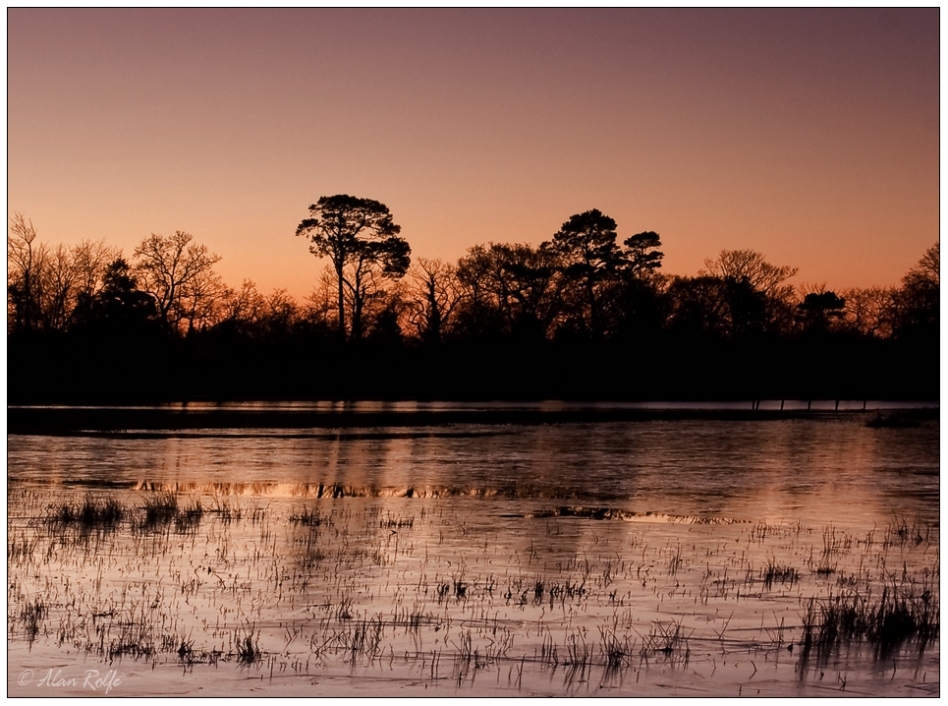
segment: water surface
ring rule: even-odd
[[[610,694],[707,694],[825,695],[832,692],[928,695],[938,690],[938,643],[885,654],[856,640],[828,656],[800,658],[807,605],[855,591],[877,596],[896,572],[904,590],[937,590],[939,502],[939,431],[937,419],[902,428],[871,428],[868,415],[851,412],[804,418],[718,421],[710,418],[556,424],[467,424],[381,427],[130,430],[123,434],[67,436],[11,435],[8,440],[10,544],[33,542],[28,553],[7,548],[16,581],[7,594],[12,614],[39,595],[49,606],[34,635],[23,633],[21,620],[10,621],[10,694],[34,695],[40,675],[21,685],[21,673],[46,674],[46,665],[58,665],[66,677],[92,666],[124,676],[116,694],[278,693],[475,695]],[[208,509],[196,526],[148,527],[130,518],[93,538],[51,533],[43,518],[62,503],[113,496],[139,517],[147,500],[168,491]],[[100,616],[130,615],[154,629],[138,638],[149,649],[122,649],[120,629]],[[237,644],[249,634],[262,655],[243,664]],[[355,642],[360,624],[374,628],[378,643]],[[780,582],[764,581],[766,568],[793,569]],[[82,694],[83,687],[65,685],[59,691]]]

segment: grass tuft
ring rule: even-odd
[[[799,572],[792,567],[778,564],[775,559],[771,558],[762,572],[762,577],[766,588],[770,589],[774,583],[787,584],[791,586],[800,578]]]
[[[643,637],[643,646],[640,653],[643,657],[656,654],[662,655],[673,664],[682,663],[686,664],[690,655],[689,642],[681,621],[675,620],[666,622],[654,621],[648,635]]]
[[[320,513],[318,509],[312,510],[308,508],[304,508],[299,511],[292,514],[289,518],[290,522],[309,527],[319,527],[327,521]]]
[[[40,625],[48,613],[48,608],[41,597],[36,597],[21,607],[18,617],[24,625],[24,629],[28,640],[32,642],[38,634]]]
[[[178,514],[178,497],[177,493],[169,491],[158,492],[153,496],[146,498],[143,508],[144,512],[143,526],[146,528],[156,528],[167,524],[174,520]]]
[[[261,660],[262,656],[262,652],[259,646],[257,639],[252,631],[243,636],[240,635],[239,631],[235,631],[236,651],[237,661],[242,665],[249,665]]]
[[[47,522],[52,525],[63,526],[75,526],[86,530],[97,529],[108,530],[116,528],[125,516],[125,509],[117,499],[111,496],[103,500],[98,500],[88,494],[79,506],[68,503],[63,503],[53,507],[47,517]]]
[[[893,581],[884,587],[878,600],[853,590],[819,601],[810,601],[803,619],[804,632],[802,644],[807,651],[815,646],[819,655],[825,655],[831,648],[864,638],[876,647],[881,656],[887,656],[910,639],[917,638],[923,647],[940,634],[940,621],[937,594],[928,587],[917,593],[905,590]]]

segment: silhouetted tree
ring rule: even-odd
[[[408,308],[408,322],[423,342],[431,344],[440,343],[445,330],[450,328],[455,312],[462,299],[461,285],[458,279],[456,266],[441,261],[420,258],[409,271],[409,283],[406,291],[409,297]]]
[[[265,297],[257,291],[256,286],[251,280],[245,280],[239,290],[228,290],[217,307],[217,320],[214,327],[219,333],[272,342],[285,339],[292,334],[301,317],[299,304],[283,289],[275,289],[270,295]]]
[[[45,255],[37,271],[35,281],[39,283],[36,307],[37,321],[42,329],[48,331],[64,331],[71,319],[79,291],[78,272],[77,264],[67,246],[61,244],[45,251]],[[93,281],[92,290],[96,286]]]
[[[264,335],[272,339],[284,338],[291,334],[300,317],[300,309],[294,298],[289,295],[285,289],[280,288],[275,290],[265,298],[265,307],[261,319]]]
[[[619,337],[629,343],[635,340],[643,341],[653,338],[661,328],[666,314],[661,294],[659,290],[667,282],[657,274],[664,254],[656,249],[661,246],[660,236],[655,231],[647,231],[632,236],[624,241],[618,257],[616,272],[606,277],[600,286],[601,292],[600,299],[603,312],[603,328],[610,337]]]
[[[636,278],[646,278],[650,276],[660,267],[664,254],[656,249],[661,247],[660,235],[653,231],[647,231],[632,236],[623,242],[625,249],[622,254],[627,272]]]
[[[78,328],[116,335],[133,336],[153,328],[153,324],[157,321],[158,313],[154,298],[149,294],[138,289],[136,280],[127,262],[122,258],[117,258],[107,265],[100,290],[93,294],[82,294],[76,308],[76,319]]]
[[[394,223],[388,207],[378,201],[345,195],[322,197],[309,208],[311,216],[299,224],[295,234],[306,236],[311,240],[310,251],[318,257],[330,257],[337,280],[338,321],[340,337],[344,340],[346,336],[345,302],[347,289],[352,300],[351,335],[353,339],[361,338],[363,309],[373,281],[372,276],[377,269],[384,277],[399,278],[404,275],[410,263],[410,248],[407,242],[398,236],[402,228]]]
[[[489,246],[477,245],[469,248],[468,254],[459,259],[457,266],[457,276],[462,288],[463,304],[459,312],[460,326],[466,337],[473,337],[497,333],[503,330],[505,318],[510,319],[504,312],[507,307],[508,294],[503,269],[496,266],[495,258],[488,251],[496,246],[490,244]]]
[[[395,297],[391,297],[383,308],[375,313],[369,323],[367,339],[373,343],[389,346],[396,346],[402,343],[402,331],[400,323],[402,303]]]
[[[194,330],[196,322],[209,319],[215,305],[225,297],[226,289],[212,267],[220,260],[220,256],[209,252],[207,247],[193,242],[193,235],[177,230],[173,235],[167,237],[153,234],[144,240],[134,251],[135,260],[133,271],[142,290],[150,294],[155,300],[159,318],[164,322],[170,331],[179,334],[186,323],[188,330]]]
[[[850,288],[839,291],[846,304],[846,308],[843,317],[843,324],[848,330],[861,335],[882,338],[888,338],[892,333],[894,306],[895,299],[897,292],[896,288],[875,286],[864,288]]]
[[[602,331],[599,291],[601,282],[614,275],[623,262],[617,240],[615,220],[596,209],[573,215],[561,227],[551,241],[540,246],[550,249],[562,258],[561,270],[569,280],[580,283],[584,307],[583,320],[589,331],[594,337],[599,336]]]
[[[28,330],[64,333],[71,326],[79,297],[93,295],[101,285],[103,273],[108,262],[119,256],[119,251],[101,242],[84,241],[71,247],[61,244],[51,248],[36,241],[36,232],[31,222],[18,213],[12,219],[8,246],[8,322],[10,332]]]
[[[254,282],[246,278],[239,289],[227,289],[222,296],[217,308],[217,318],[215,322],[215,328],[220,332],[251,337],[259,335],[258,324],[266,306],[265,299],[258,291]]]
[[[509,277],[509,294],[516,303],[512,323],[514,334],[523,339],[542,340],[547,337],[562,309],[562,300],[557,281],[557,256],[545,247],[533,248],[527,245],[515,245],[504,249],[504,268]]]
[[[326,266],[319,272],[316,283],[311,291],[305,298],[301,315],[311,330],[323,332],[333,330],[336,334],[336,341],[340,340],[339,335],[338,301],[336,297],[337,281],[334,269],[330,266]]]
[[[766,261],[762,254],[749,250],[722,250],[717,259],[705,259],[705,270],[700,271],[698,275],[710,275],[733,283],[730,288],[732,299],[745,314],[760,313],[762,318],[758,321],[752,322],[746,315],[737,317],[745,319],[742,328],[749,330],[760,329],[773,334],[787,334],[793,329],[794,317],[795,293],[792,285],[785,283],[799,271],[791,266],[776,266]],[[759,293],[763,297],[750,297],[750,290]],[[763,302],[763,312],[758,309],[759,302]]]
[[[36,241],[37,234],[32,222],[27,220],[22,214],[16,213],[12,219],[8,241],[8,318],[10,330],[15,332],[32,331],[37,327],[40,310],[40,271],[46,257],[46,247]]]
[[[54,248],[46,250],[46,255],[38,272],[40,299],[38,304],[39,318],[43,330],[62,332],[68,330],[73,322],[75,310],[80,298],[94,295],[102,285],[107,264],[120,256],[120,250],[105,245],[102,241],[96,242],[84,241],[70,248],[60,243]]]
[[[738,340],[758,338],[766,332],[768,323],[766,296],[752,286],[747,278],[735,279],[705,275],[696,277],[675,277],[667,291],[669,311],[668,326],[678,337]]]
[[[831,321],[841,319],[845,312],[846,302],[833,291],[820,291],[806,294],[803,301],[797,307],[798,317],[804,330],[809,333],[824,333],[829,329]]]
[[[559,310],[559,295],[555,279],[558,257],[550,248],[534,248],[525,244],[491,244],[487,246],[474,246],[458,262],[458,278],[464,289],[465,297],[459,316],[462,327],[468,335],[517,335],[522,337],[544,339]]]
[[[669,302],[666,289],[672,280],[652,275],[645,277],[637,276],[623,277],[608,298],[608,315],[610,329],[614,332],[614,336],[628,344],[653,342],[660,336],[669,315]]]
[[[901,288],[895,297],[894,334],[899,338],[928,339],[937,340],[939,331],[940,305],[940,265],[939,244],[937,242],[925,252],[920,260],[903,278]]]
[[[723,339],[728,337],[733,328],[726,281],[718,277],[706,275],[695,277],[675,277],[668,288],[667,295],[670,309],[667,326],[677,338],[690,339],[712,338]]]
[[[786,266],[776,266],[766,261],[762,254],[748,250],[722,250],[716,260],[705,259],[706,270],[698,274],[707,274],[725,279],[741,280],[746,278],[751,286],[771,298],[782,299],[792,298],[794,288],[784,282],[798,273],[797,268]]]

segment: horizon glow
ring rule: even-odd
[[[573,214],[596,208],[617,220],[619,239],[650,229],[662,235],[665,274],[694,275],[723,249],[761,251],[772,264],[799,267],[795,284],[824,283],[829,288],[896,284],[939,237],[939,9],[440,9],[99,9],[8,8],[8,216],[19,211],[34,222],[41,241],[52,244],[102,239],[130,254],[148,234],[187,231],[222,257],[216,269],[232,288],[250,278],[264,294],[281,287],[300,300],[312,290],[324,265],[293,232],[319,196],[347,193],[384,202],[418,257],[455,261],[474,245],[497,242],[540,244]]]

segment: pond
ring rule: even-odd
[[[10,695],[179,695],[474,696],[609,695],[718,696],[937,695],[939,691],[939,423],[935,417],[897,426],[871,426],[872,414],[854,410],[762,419],[717,419],[712,416],[512,423],[508,407],[500,422],[433,424],[430,414],[423,425],[146,429],[61,436],[14,434],[8,437],[8,687]]]

